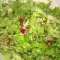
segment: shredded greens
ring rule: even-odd
[[[22,0],[8,0],[8,4],[2,0],[0,0],[0,53],[2,53],[4,57],[4,60],[60,60],[60,8],[57,8],[57,7],[53,9],[50,9],[49,7],[51,2],[50,2],[47,4],[41,2],[35,3],[37,2],[33,2],[33,0],[26,0],[28,1]],[[23,21],[24,27],[25,25],[28,29],[28,31],[27,35],[21,35],[21,25],[22,25],[19,21],[19,20],[22,16],[24,19],[24,23]],[[51,41],[50,43],[52,42],[51,46],[48,46],[47,42],[50,41]],[[32,36],[37,35],[34,37]]]

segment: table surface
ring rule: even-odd
[[[52,1],[50,8],[60,7],[60,0],[49,0]],[[43,2],[48,3],[48,0],[35,0],[33,1],[39,2]]]

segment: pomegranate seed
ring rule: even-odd
[[[20,33],[27,34],[27,28],[23,26],[22,26],[21,31],[22,32]]]
[[[24,22],[24,18],[20,18],[19,20],[22,24]]]
[[[48,41],[47,43],[49,47],[50,46],[52,45],[52,41]]]

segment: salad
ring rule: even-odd
[[[27,59],[32,60],[60,60],[60,9],[59,7],[53,8],[55,9],[50,9],[49,7],[51,3],[51,1],[48,1],[50,2],[46,4],[42,2],[39,2],[37,3],[32,0],[26,0],[28,1],[22,0],[7,0],[7,2],[3,0],[0,0],[0,54],[1,52],[4,57],[4,60],[29,60]]]

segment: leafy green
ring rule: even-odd
[[[23,2],[26,0],[17,0],[15,1],[9,0],[8,4],[4,3],[3,4],[3,0],[0,0],[0,46],[3,46],[0,49],[0,51],[3,55],[4,56],[4,60],[29,60],[27,59],[32,60],[46,60],[46,57],[47,55],[48,57],[47,59],[50,60],[60,60],[60,8],[58,8],[50,9],[49,7],[51,3],[50,1],[48,4],[47,4],[40,2],[37,3],[32,0],[27,0],[27,2]],[[28,30],[26,35],[25,35],[21,33],[21,29],[22,25],[24,25],[27,29]],[[24,18],[24,20],[23,24],[18,20],[22,17]],[[50,46],[49,47],[47,41],[52,41],[52,45]],[[36,37],[33,36],[36,35]]]

